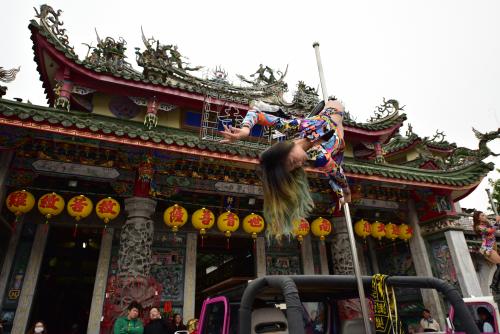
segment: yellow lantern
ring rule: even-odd
[[[210,229],[214,225],[215,221],[215,217],[213,213],[209,210],[205,208],[203,208],[195,211],[192,215],[191,220],[193,227],[200,231],[200,235],[202,235],[202,236],[206,234],[206,230]]]
[[[183,207],[178,205],[179,204],[175,204],[164,211],[164,217],[163,215],[164,222],[167,226],[172,228],[172,232],[174,233],[178,232],[179,227],[181,227],[187,222],[188,218],[188,214],[187,210]]]
[[[381,240],[381,238],[385,236],[385,225],[382,223],[377,221],[371,224],[371,236],[379,240]]]
[[[15,214],[16,217],[12,228],[14,231],[20,216],[31,211],[35,203],[35,199],[33,195],[29,192],[25,190],[16,191],[9,194],[6,199],[6,205],[9,211]]]
[[[399,227],[400,235],[399,233],[399,238],[405,241],[408,241],[413,235],[413,230],[409,225],[405,224],[401,224]]]
[[[326,236],[328,236],[332,231],[332,225],[330,221],[324,218],[320,217],[316,219],[311,223],[311,230],[312,234],[320,238],[321,241],[324,241]]]
[[[252,214],[246,216],[243,220],[243,229],[246,233],[251,234],[253,239],[255,240],[257,238],[257,234],[263,231],[265,227],[265,223],[263,217],[257,214],[253,213],[250,213]]]
[[[400,227],[392,223],[390,223],[385,225],[385,237],[393,241],[398,238],[400,233],[399,228]]]
[[[67,208],[68,214],[76,219],[78,222],[80,219],[88,217],[91,213],[93,209],[93,205],[90,199],[83,195],[79,195],[74,197],[69,200],[67,204]]]
[[[357,221],[354,226],[354,230],[356,234],[364,239],[366,239],[366,237],[371,235],[371,226],[369,222],[363,219]]]
[[[231,232],[234,232],[238,229],[239,225],[239,217],[235,214],[229,211],[227,211],[220,215],[217,220],[217,226],[220,231],[224,233],[227,238],[231,237]]]
[[[309,222],[305,219],[301,219],[293,222],[293,227],[292,234],[296,237],[300,244],[301,243],[302,243],[304,236],[306,236],[309,234],[310,228]]]
[[[72,198],[68,201],[67,208],[68,214],[76,219],[76,223],[74,229],[73,236],[76,237],[77,230],[78,226],[79,219],[85,218],[91,214],[93,207],[93,205],[90,199],[83,195],[79,195]]]
[[[96,209],[95,209],[97,216],[105,223],[105,229],[107,224],[118,216],[121,210],[120,205],[116,200],[110,197],[102,199],[96,204]]]
[[[63,210],[65,206],[65,202],[63,198],[59,195],[53,192],[54,193],[48,193],[42,196],[38,201],[38,208],[40,212],[46,217],[46,225],[48,222],[48,220],[54,216],[59,215]]]
[[[205,234],[208,229],[212,228],[215,222],[215,217],[213,213],[209,210],[205,208],[196,210],[192,215],[191,220],[192,224],[199,232],[201,236],[201,242],[202,242],[201,246],[203,247],[203,243]]]

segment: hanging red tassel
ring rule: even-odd
[[[226,249],[228,249],[229,251],[230,247],[230,240],[231,239],[227,238],[227,242]]]
[[[77,234],[78,223],[77,225],[76,223],[73,231],[73,238],[76,238]]]
[[[201,248],[204,248],[204,237],[202,234],[201,239]]]

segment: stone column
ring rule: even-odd
[[[196,283],[196,270],[197,248],[197,234],[191,232],[187,233],[186,242],[185,270],[184,284],[183,313],[183,317],[187,322],[187,320],[195,318],[195,305]]]
[[[306,275],[315,275],[314,268],[313,256],[311,236],[307,235],[303,240],[302,242],[301,249],[301,253],[303,269],[303,274]]]
[[[11,333],[24,333],[26,332],[32,305],[35,294],[38,278],[42,263],[50,226],[38,225],[36,231],[26,272],[23,282],[23,284],[15,316]]]
[[[112,246],[114,230],[112,228],[108,228],[102,238],[100,248],[93,293],[91,307],[89,317],[87,333],[92,334],[99,333],[103,307],[105,298],[106,288],[111,257]]]
[[[494,273],[496,270],[496,265],[494,265],[490,262],[485,259],[482,255],[478,256],[476,254],[476,258],[472,260],[479,269],[477,273],[480,286],[481,287],[482,295],[487,296],[491,295],[491,291],[489,287],[491,283]]]
[[[444,233],[448,244],[453,262],[457,273],[457,277],[464,297],[478,296],[482,296],[482,293],[478,278],[472,261],[463,231],[459,230],[449,230]]]
[[[327,257],[327,253],[326,246],[324,241],[319,241],[318,247],[319,251],[320,265],[320,271],[321,275],[329,275],[328,261]]]
[[[421,231],[417,214],[413,200],[408,202],[409,209],[409,224],[414,232],[412,237],[409,242],[412,258],[417,276],[423,276],[432,277],[433,275],[430,261],[430,257],[427,251],[425,241],[421,234]],[[445,323],[445,316],[437,290],[427,289],[421,289],[424,306],[430,310],[432,315],[438,320],[442,328]]]
[[[266,275],[267,274],[266,261],[265,245],[266,241],[265,242],[265,237],[259,236],[256,240],[255,260],[256,262],[256,276],[258,277],[262,277]]]
[[[121,231],[118,264],[118,276],[123,277],[148,277],[150,273],[152,254],[152,246],[153,240],[154,224],[150,217],[154,213],[156,205],[156,201],[148,198],[136,197],[125,199],[125,209],[128,213],[128,217]]]
[[[9,282],[9,278],[16,252],[18,244],[21,234],[23,226],[23,218],[23,216],[17,224],[15,232],[11,235],[5,256],[2,266],[0,274],[0,309],[3,302],[5,295],[7,291],[7,286]]]

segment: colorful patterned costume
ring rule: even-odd
[[[264,126],[273,127],[286,135],[290,138],[307,138],[315,145],[306,153],[313,166],[326,173],[329,177],[329,182],[332,188],[339,198],[342,197],[342,189],[348,186],[347,181],[342,169],[343,156],[345,145],[344,139],[339,137],[337,133],[337,124],[332,118],[333,114],[341,113],[331,108],[326,108],[317,115],[312,117],[301,119],[297,118],[288,120],[258,111],[250,110],[241,124],[250,128],[257,124]]]
[[[480,225],[479,226],[479,230],[481,234],[482,239],[482,243],[480,249],[480,253],[487,257],[490,256],[490,255],[493,250],[497,250],[496,242],[495,233],[498,227],[494,225],[489,226],[482,224]]]

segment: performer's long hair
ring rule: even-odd
[[[479,226],[481,225],[480,216],[483,212],[481,211],[474,211],[473,216],[473,228],[476,233],[476,234],[481,235],[480,231],[479,230]]]
[[[280,142],[275,144],[261,154],[260,158],[261,170],[261,177],[263,185],[264,199],[264,217],[268,223],[268,227],[266,231],[268,238],[274,236],[286,236],[291,234],[293,221],[308,217],[314,207],[305,170],[302,168],[297,168],[291,171],[286,170],[286,160],[295,143],[289,141],[287,142]]]

